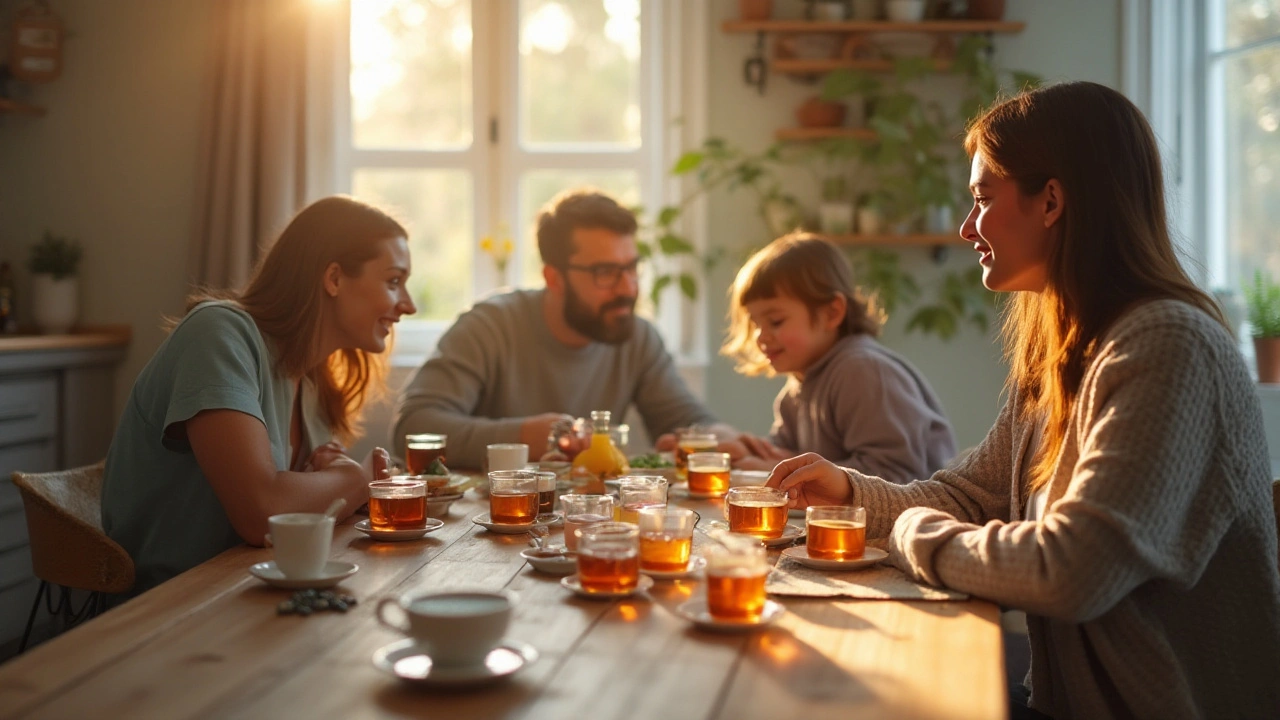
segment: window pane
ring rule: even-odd
[[[455,148],[469,146],[472,141],[472,40],[470,0],[351,0],[351,61],[350,82],[353,141],[358,148]]]
[[[1280,35],[1280,0],[1226,0],[1225,19],[1226,47],[1232,47],[1273,36]]]
[[[471,176],[468,172],[456,170],[359,169],[353,175],[353,192],[357,197],[389,210],[404,224],[409,233],[412,267],[409,289],[418,308],[417,319],[450,320],[471,304],[472,293],[473,197]]]
[[[1280,279],[1280,244],[1277,240],[1276,228],[1280,228],[1280,123],[1280,47],[1269,47],[1224,60],[1225,102],[1223,123],[1226,145],[1223,192],[1226,222],[1225,235],[1228,251],[1230,280],[1237,289],[1258,268]]]
[[[519,83],[520,140],[524,146],[577,144],[612,145],[620,149],[640,146],[639,62],[640,58],[640,0],[520,0]]]
[[[523,266],[517,281],[523,287],[540,287],[544,284],[541,271],[542,264],[537,245],[535,222],[538,213],[547,202],[557,194],[567,189],[590,186],[610,194],[626,207],[633,207],[639,204],[640,195],[638,174],[631,170],[539,170],[525,173],[521,178],[519,189],[520,236],[524,249]]]

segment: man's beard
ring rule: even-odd
[[[635,325],[634,306],[637,298],[631,297],[618,297],[602,306],[597,314],[593,314],[575,293],[572,287],[566,284],[565,293],[564,319],[571,328],[594,341],[614,345],[620,344],[629,340],[633,333]],[[606,317],[606,313],[613,308],[627,308],[633,311],[609,321]]]

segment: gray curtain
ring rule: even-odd
[[[209,83],[202,140],[203,167],[198,189],[196,222],[189,257],[189,275],[193,283],[218,288],[243,288],[257,260],[296,212],[311,201],[332,193],[337,185],[337,122],[338,94],[347,92],[341,53],[346,52],[347,3],[310,0],[217,0],[214,11],[212,76]]]

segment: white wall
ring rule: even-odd
[[[1051,80],[1091,80],[1118,88],[1120,77],[1119,44],[1119,5],[1117,0],[1086,0],[1068,3],[1037,0],[1008,0],[1005,19],[1025,21],[1028,28],[1019,35],[995,35],[997,65],[1031,71]],[[801,85],[786,77],[771,75],[765,96],[742,84],[742,61],[754,51],[755,37],[749,34],[725,34],[719,30],[722,20],[738,17],[736,0],[713,0],[710,25],[709,132],[744,148],[762,148],[771,142],[775,128],[794,125],[793,110],[804,98],[819,91],[815,86]],[[905,355],[930,379],[955,427],[960,448],[980,442],[995,417],[1006,371],[993,335],[985,336],[971,329],[949,342],[902,332],[903,317],[892,318],[882,340]],[[743,378],[733,373],[731,363],[717,357],[707,379],[709,405],[720,415],[749,430],[766,431],[771,418],[771,401],[782,381]],[[744,194],[715,193],[710,200],[711,243],[732,249],[735,259],[745,247],[761,245],[769,239],[755,214],[754,203]],[[904,258],[920,280],[938,275],[942,269],[963,269],[976,261],[974,255],[958,244],[943,268],[935,266],[924,249],[905,249]],[[737,264],[720,267],[710,279],[711,319],[723,318],[726,310],[725,293]],[[719,347],[722,325],[712,322],[710,347]],[[781,13],[796,9],[784,3],[774,3]]]
[[[194,205],[200,119],[209,49],[212,0],[58,0],[53,4],[68,28],[63,76],[53,83],[34,88],[30,100],[49,110],[43,118],[0,116],[0,257],[23,266],[28,248],[46,229],[80,239],[85,251],[81,274],[82,318],[85,323],[127,323],[133,327],[134,340],[117,377],[116,404],[121,408],[135,377],[163,339],[161,315],[180,313],[186,289],[186,255]],[[24,271],[19,284],[19,317],[30,319]],[[5,0],[0,8],[12,12],[16,2]]]

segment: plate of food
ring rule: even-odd
[[[664,477],[670,482],[674,481],[677,476],[676,469],[673,458],[670,453],[662,453],[654,452],[635,456],[629,459],[630,474],[637,475],[658,475]]]

